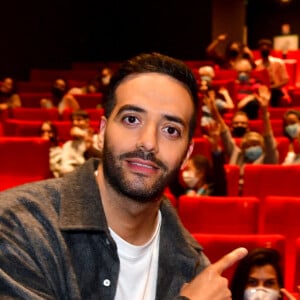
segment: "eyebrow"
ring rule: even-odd
[[[123,105],[125,106],[121,107],[117,114],[117,116],[118,116],[125,111],[130,111],[142,113],[146,113],[146,110],[138,106],[132,105]],[[167,120],[173,122],[175,122],[183,126],[185,126],[185,124],[183,120],[179,117],[171,115],[165,114],[164,117]]]

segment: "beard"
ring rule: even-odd
[[[180,169],[181,163],[178,166],[171,170],[160,160],[157,159],[153,153],[145,151],[141,149],[134,151],[124,153],[118,156],[114,155],[112,147],[108,147],[107,139],[103,146],[102,157],[102,164],[104,177],[113,189],[119,194],[125,196],[138,203],[144,203],[156,201],[161,197],[166,187],[178,174]],[[155,163],[162,172],[155,182],[151,184],[147,183],[147,177],[141,174],[135,176],[140,176],[136,179],[131,179],[127,178],[126,173],[122,166],[122,162],[129,158],[140,158]]]

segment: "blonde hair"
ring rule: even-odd
[[[241,140],[240,146],[242,150],[246,149],[251,143],[251,142],[256,141],[254,142],[259,142],[260,146],[264,149],[264,140],[263,136],[259,133],[254,131],[250,131],[246,133]]]
[[[206,75],[212,77],[212,78],[215,77],[215,73],[213,67],[209,66],[203,66],[199,68],[199,75],[202,76]]]

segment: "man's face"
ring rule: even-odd
[[[84,130],[88,128],[89,126],[89,119],[87,119],[81,116],[75,116],[74,118],[73,116],[72,125],[75,127],[77,127]]]
[[[248,128],[248,118],[246,116],[242,115],[237,115],[233,118],[232,123],[232,127],[243,127]]]
[[[103,164],[99,167],[103,169],[104,178],[111,186],[118,193],[139,202],[147,202],[156,199],[161,194],[171,178],[176,175],[182,164],[189,155],[193,148],[188,139],[189,125],[193,112],[193,105],[190,94],[181,83],[169,76],[157,73],[146,73],[130,76],[121,83],[116,91],[116,104],[108,120],[102,118],[100,133],[100,143],[103,143]]]

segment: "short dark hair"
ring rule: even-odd
[[[117,88],[124,79],[125,78],[132,74],[136,74],[154,72],[168,75],[183,83],[190,93],[193,101],[194,111],[189,127],[189,138],[191,139],[194,133],[197,123],[198,118],[197,116],[199,108],[198,87],[196,79],[190,68],[182,61],[156,52],[151,53],[144,53],[136,56],[124,62],[111,78],[107,93],[104,100],[103,105],[105,112],[105,117],[109,117],[116,103],[115,92]]]
[[[76,110],[72,112],[71,116],[71,120],[72,120],[76,117],[81,117],[85,119],[89,119],[90,118],[88,112],[84,110]]]
[[[280,288],[284,287],[283,275],[281,263],[281,258],[280,254],[276,249],[268,248],[257,248],[253,250],[239,262],[232,277],[231,286],[232,300],[238,300],[243,299],[244,295],[244,291],[246,287],[248,280],[249,274],[252,267],[257,266],[272,265],[276,273],[278,283]]]
[[[269,39],[267,39],[263,38],[265,39],[260,39],[258,42],[258,46],[260,47],[264,45],[268,46],[268,47],[272,48],[273,44],[271,40]]]

